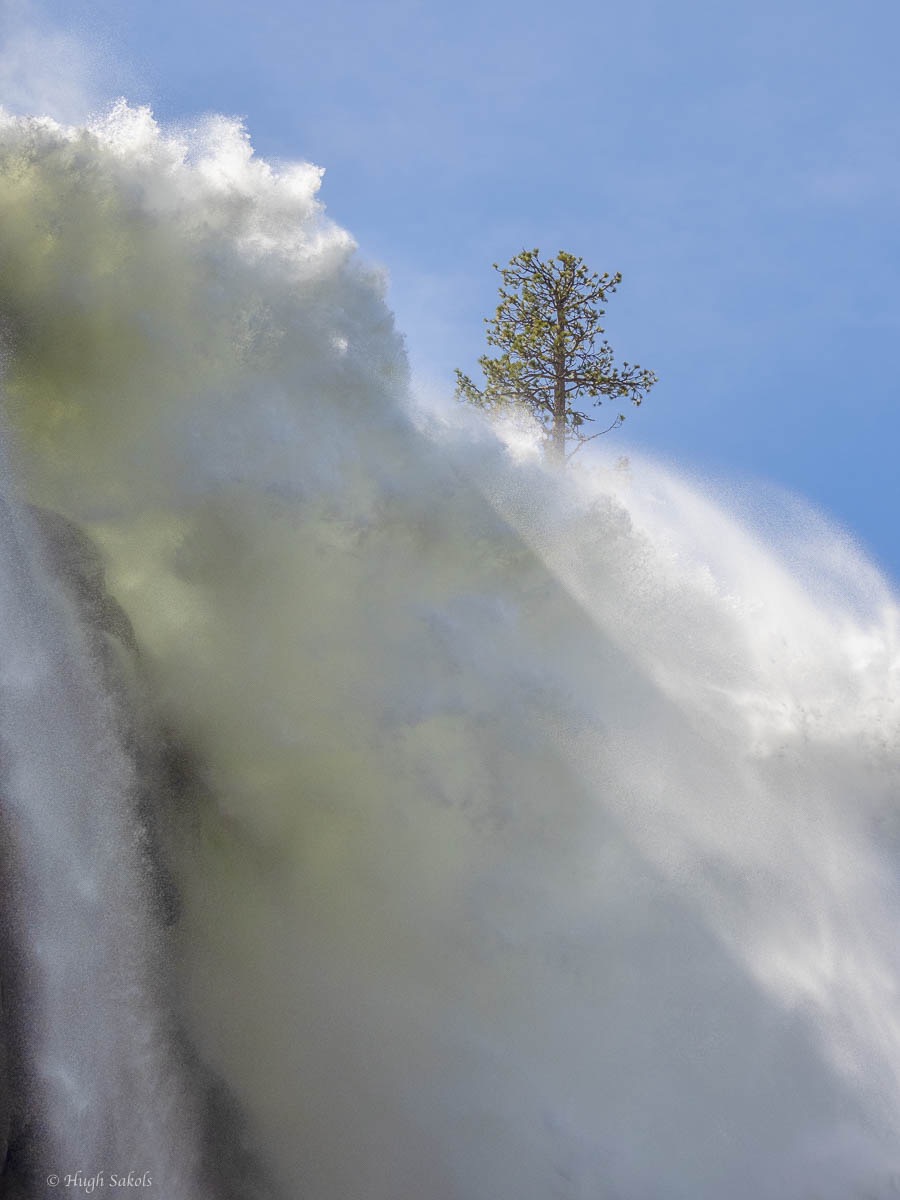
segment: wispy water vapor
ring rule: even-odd
[[[113,589],[134,622],[165,720],[191,748],[193,794],[170,838],[184,897],[178,956],[184,1011],[201,1050],[234,1088],[286,1193],[326,1200],[618,1200],[891,1196],[900,1176],[900,1056],[896,782],[897,616],[894,600],[872,570],[861,604],[852,553],[820,529],[802,579],[758,538],[684,480],[637,460],[628,475],[591,469],[550,477],[522,440],[510,445],[451,407],[417,411],[408,393],[404,348],[383,300],[383,279],[357,259],[352,240],[326,218],[317,195],[321,172],[306,164],[277,171],[254,157],[242,128],[221,118],[176,134],[161,133],[148,112],[120,106],[85,131],[9,119],[0,130],[0,304],[8,349],[8,419],[15,431],[18,475],[30,498],[86,523],[105,550]],[[826,597],[808,587],[819,562],[830,581]]]
[[[28,0],[5,0],[0,16],[0,105],[9,112],[20,115],[38,113],[62,122],[75,123],[86,120],[91,111],[99,107],[102,91],[97,82],[103,74],[100,52],[72,33],[60,29],[43,19],[38,8]]]

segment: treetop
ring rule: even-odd
[[[531,413],[544,430],[548,458],[562,464],[587,442],[619,426],[626,417],[621,412],[607,428],[588,435],[582,427],[595,419],[571,403],[585,395],[598,407],[602,397],[626,399],[637,407],[657,379],[653,372],[626,361],[616,367],[609,343],[597,340],[605,331],[600,322],[606,311],[600,307],[621,283],[622,273],[591,273],[581,258],[560,249],[555,258],[543,260],[538,248],[519,251],[506,266],[493,265],[502,278],[495,316],[485,319],[487,344],[502,349],[498,357],[483,356],[478,360],[485,376],[485,388],[479,388],[457,369],[457,396],[496,415],[518,407]],[[567,454],[567,442],[576,443]]]

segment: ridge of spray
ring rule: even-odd
[[[630,477],[592,467],[551,478],[518,434],[503,439],[451,405],[417,413],[379,274],[356,261],[352,239],[327,220],[316,196],[321,172],[307,165],[277,170],[255,159],[242,128],[217,117],[194,130],[161,133],[148,112],[121,105],[86,130],[10,118],[0,128],[0,291],[17,470],[31,498],[84,523],[105,551],[111,587],[131,618],[165,719],[189,748],[192,799],[168,830],[185,909],[176,935],[182,1014],[203,1054],[232,1086],[285,1193],[325,1200],[640,1200],[746,1200],[893,1196],[900,1180],[900,1027],[898,1021],[897,606],[886,585],[835,536],[818,531],[807,559],[833,582],[816,596],[785,559],[684,479],[636,459]]]

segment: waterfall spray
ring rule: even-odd
[[[200,1056],[226,1082],[283,1194],[332,1200],[639,1200],[889,1197],[900,1187],[900,1025],[898,1021],[897,606],[888,586],[836,533],[792,531],[777,551],[702,490],[636,456],[629,477],[591,465],[551,478],[518,433],[507,442],[452,405],[417,411],[379,273],[359,262],[350,237],[329,222],[316,195],[322,173],[306,164],[277,170],[255,158],[241,127],[217,118],[190,131],[160,132],[148,112],[120,105],[86,130],[8,119],[0,130],[0,306],[8,349],[7,404],[17,475],[29,500],[76,520],[102,550],[111,591],[132,622],[159,727],[177,731],[178,806],[160,814],[160,836],[182,904],[169,952],[146,920],[135,854],[132,770],[111,733],[119,698],[91,675],[74,616],[6,530],[3,585],[12,639],[3,745],[13,747],[8,810],[24,829],[18,843],[29,899],[19,937],[34,966],[35,1027],[48,1043],[33,1059],[50,1139],[107,1144],[119,1155],[168,1155],[169,1195],[197,1195],[190,1094],[165,1046],[166,1002],[150,984],[171,965],[177,1018]],[[71,785],[62,815],[49,807],[60,776]],[[805,576],[790,562],[803,545]]]
[[[206,1195],[198,1175],[195,1102],[177,1056],[158,925],[138,834],[138,780],[122,742],[123,716],[112,707],[125,698],[108,685],[63,583],[53,575],[34,519],[6,495],[0,505],[2,645],[2,712],[5,941],[15,951],[4,965],[9,975],[7,1026],[14,1034],[14,1079],[20,1140],[27,1140],[28,1195],[37,1195],[66,1181],[156,1176],[173,1198]]]

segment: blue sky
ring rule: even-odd
[[[900,10],[887,0],[747,2],[649,0],[609,3],[485,0],[444,6],[412,0],[333,0],[326,6],[214,1],[6,0],[0,22],[6,40],[0,83],[19,105],[27,103],[29,71],[61,110],[116,97],[149,103],[164,122],[215,110],[244,117],[256,149],[267,157],[308,158],[327,168],[322,194],[329,211],[392,276],[391,298],[419,379],[450,389],[456,364],[470,370],[483,347],[482,317],[493,311],[497,280],[489,265],[527,246],[572,250],[596,270],[622,271],[625,283],[609,305],[606,331],[619,356],[654,368],[661,382],[622,432],[601,440],[601,454],[612,458],[633,446],[714,478],[762,479],[801,493],[854,533],[895,579],[900,579],[900,546],[894,514],[900,422],[900,223],[900,83],[896,63]]]

